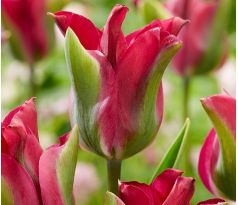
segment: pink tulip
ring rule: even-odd
[[[48,42],[46,24],[45,20],[46,12],[46,4],[45,0],[39,0],[41,1],[33,0],[2,0],[2,10],[5,23],[6,27],[11,31],[11,39],[10,39],[13,50],[17,55],[17,56],[26,60],[30,63],[32,63],[36,60],[46,55],[48,48]]]
[[[121,27],[128,9],[124,6],[120,5],[116,5],[113,9],[103,29],[99,29],[88,19],[80,15],[65,11],[61,11],[57,12],[53,15],[58,26],[64,35],[67,33],[66,40],[68,50],[67,59],[72,76],[77,102],[77,119],[80,132],[80,142],[83,147],[109,159],[113,158],[120,159],[128,157],[140,151],[150,143],[158,131],[162,120],[163,110],[163,96],[161,82],[161,78],[166,66],[172,57],[179,48],[181,43],[176,36],[186,21],[176,17],[164,21],[156,20],[150,24],[126,36],[122,32]],[[74,67],[74,61],[81,63],[93,62],[87,65],[91,72],[85,72],[78,67]],[[101,65],[98,69],[91,70],[91,65]],[[75,40],[75,35],[79,38]],[[81,50],[74,51],[76,48]],[[87,58],[91,60],[82,60]],[[92,79],[87,81],[83,79]],[[158,67],[154,68],[157,63]],[[78,56],[76,60],[74,56]],[[74,55],[74,52],[79,53]],[[89,126],[89,121],[92,122]]]
[[[184,45],[178,53],[174,59],[174,66],[177,73],[183,76],[187,75],[204,73],[217,68],[221,66],[226,57],[227,49],[227,43],[225,38],[223,34],[225,30],[214,32],[213,33],[215,21],[215,17],[219,8],[219,1],[215,0],[208,1],[204,0],[169,0],[166,2],[166,6],[171,13],[176,16],[186,19],[190,19],[190,24],[179,34],[179,38],[183,41]],[[216,48],[215,46],[210,46],[211,42],[216,42]]]
[[[119,189],[120,193],[120,197],[125,204],[128,205],[140,204],[141,205],[188,205],[193,195],[194,191],[194,184],[195,180],[189,177],[183,177],[181,171],[173,169],[167,169],[163,172],[149,185],[132,181],[134,182],[121,182]]]
[[[5,118],[2,123],[2,134],[1,138],[2,148],[1,154],[2,166],[1,170],[2,176],[2,190],[3,188],[2,200],[3,204],[32,205],[44,204],[45,205],[57,204],[61,205],[68,204],[73,204],[73,199],[72,194],[74,171],[77,159],[78,141],[77,133],[75,127],[68,135],[67,140],[62,143],[54,145],[43,152],[38,140],[37,117],[33,97],[22,105],[11,111]],[[71,160],[66,160],[66,157],[70,157]]]
[[[208,114],[214,125],[215,129],[213,128],[208,135],[201,150],[199,159],[199,163],[198,167],[200,176],[204,184],[208,190],[216,196],[229,199],[231,200],[235,200],[236,186],[235,177],[236,179],[236,149],[235,145],[236,137],[236,100],[228,95],[215,95],[201,100],[204,108]]]

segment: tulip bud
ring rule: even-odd
[[[211,120],[214,125],[215,129],[212,129],[207,137],[203,146],[200,153],[199,162],[199,173],[202,180],[204,184],[210,192],[217,196],[235,201],[236,193],[236,143],[235,145],[236,137],[236,100],[228,95],[215,95],[201,100],[204,108]]]
[[[82,16],[69,12],[57,12],[53,15],[58,26],[66,37],[66,59],[74,90],[77,109],[76,117],[79,128],[79,134],[80,142],[83,147],[108,159],[122,159],[131,156],[145,148],[155,137],[161,124],[163,109],[163,96],[161,82],[162,76],[167,65],[181,46],[181,42],[176,37],[181,28],[186,22],[179,18],[173,18],[163,21],[157,20],[148,25],[124,37],[121,26],[128,9],[124,6],[120,5],[116,5],[113,9],[102,31],[95,27],[91,21]]]

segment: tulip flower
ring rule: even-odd
[[[163,104],[163,98],[161,82],[161,78],[166,67],[170,60],[180,47],[181,43],[176,37],[181,28],[186,22],[179,18],[173,18],[163,21],[157,20],[146,26],[126,36],[122,33],[121,26],[128,10],[125,6],[120,5],[116,5],[113,9],[103,29],[99,29],[88,19],[80,15],[65,11],[60,11],[52,14],[59,28],[66,37],[66,58],[72,79],[77,107],[77,119],[80,132],[80,142],[83,147],[100,155],[108,159],[113,159],[120,160],[124,158],[129,157],[140,151],[150,143],[157,133],[162,120]]]
[[[193,195],[194,191],[194,185],[195,179],[188,177],[183,177],[181,171],[173,169],[167,169],[160,174],[160,175],[155,178],[153,182],[149,185],[142,183],[134,182],[136,181],[130,182],[121,182],[119,189],[120,197],[125,204],[128,205],[140,204],[141,205],[188,205]]]
[[[215,129],[213,128],[207,136],[202,148],[200,154],[198,167],[200,176],[204,184],[208,190],[216,196],[230,200],[235,201],[236,193],[236,136],[236,100],[228,95],[215,95],[210,97],[202,99],[202,104],[205,110],[209,116],[211,120],[214,125]]]
[[[75,128],[67,135],[67,139],[64,143],[60,143],[52,146],[43,152],[38,140],[37,117],[33,97],[22,105],[11,111],[3,120],[1,129],[2,131],[1,141],[2,145],[1,157],[2,163],[1,171],[2,177],[2,200],[3,204],[36,205],[41,204],[47,205],[56,204],[73,204],[73,197],[72,193],[74,172],[76,166],[78,146],[77,128]]]
[[[11,37],[10,42],[12,46],[12,49],[18,58],[23,59],[27,61],[31,64],[38,59],[43,57],[47,54],[48,50],[48,43],[47,30],[44,19],[46,14],[46,4],[45,0],[38,1],[26,0],[2,0],[2,10],[5,23],[6,27],[11,31]]]

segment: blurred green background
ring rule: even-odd
[[[35,77],[35,83],[37,84],[36,101],[37,105],[39,133],[41,145],[45,148],[57,142],[59,136],[70,130],[70,126],[68,110],[69,103],[70,83],[65,60],[64,51],[64,40],[60,33],[55,26],[56,36],[56,44],[46,58],[40,61],[36,64]],[[180,77],[175,74],[170,65],[167,69],[163,78],[164,90],[164,118],[158,135],[153,143],[144,151],[124,161],[122,167],[122,180],[131,181],[147,182],[153,173],[156,166],[160,161],[169,146],[173,141],[180,129],[183,123],[182,114],[182,81]],[[222,92],[223,88],[232,95],[235,96],[235,48],[233,47],[227,61],[221,69],[214,73],[205,76],[193,77],[190,89],[190,100],[189,104],[190,110],[191,127],[189,135],[189,144],[191,151],[189,158],[191,170],[184,174],[196,178],[196,190],[192,201],[192,205],[198,202],[212,197],[205,188],[198,177],[197,170],[198,155],[203,142],[212,125],[209,120],[200,103],[199,99],[203,97]],[[10,50],[8,40],[2,44],[1,78],[2,82],[2,118],[14,107],[21,104],[30,97],[29,78],[29,70],[26,64],[15,59]],[[78,204],[90,205],[103,204],[103,200],[107,187],[106,160],[84,150],[80,150],[78,160],[81,165],[85,165],[83,169],[79,169],[79,175],[81,175],[81,183],[79,187],[79,197]],[[126,34],[136,29],[145,25],[142,15],[136,10],[131,1],[99,0],[72,1],[67,4],[65,9],[77,12],[89,18],[101,29],[104,25],[112,7],[116,3],[121,3],[127,5],[130,9],[123,24],[123,30]],[[233,33],[229,38],[234,46],[235,36]],[[53,21],[49,16],[46,21]]]

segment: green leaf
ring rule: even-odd
[[[187,119],[184,125],[180,131],[174,142],[169,149],[165,155],[156,169],[156,170],[153,176],[150,180],[151,183],[155,177],[159,175],[162,171],[168,168],[173,168],[177,167],[177,165],[181,158],[187,138],[188,133],[190,125],[190,121],[191,120]]]
[[[78,129],[76,125],[72,130],[69,135],[69,137],[61,152],[58,160],[57,161],[57,169],[56,167],[57,172],[57,176],[64,198],[63,196],[66,205],[72,205],[73,203],[72,192],[73,188],[73,184],[75,171],[79,146],[78,135]]]
[[[114,194],[108,191],[107,191],[105,195],[105,198],[104,205],[125,205],[119,197],[118,197]]]

